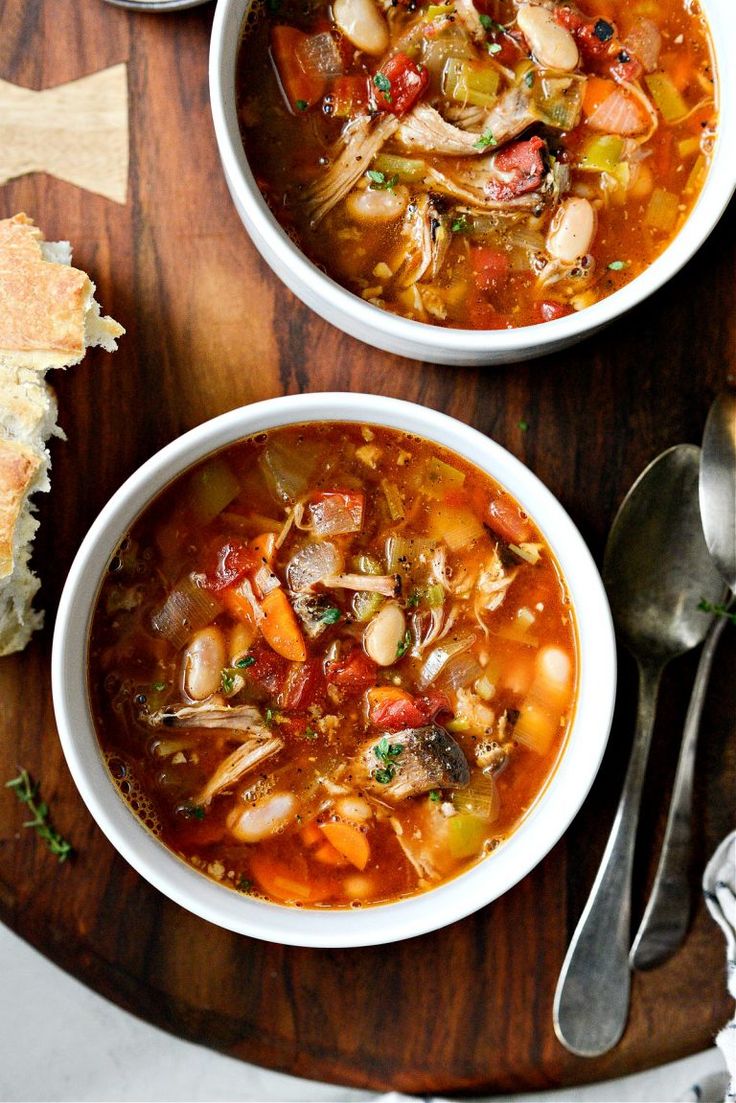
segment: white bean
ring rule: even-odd
[[[220,688],[222,671],[226,664],[226,649],[223,634],[219,628],[211,625],[196,632],[189,642],[183,656],[182,667],[184,690],[191,699],[198,701],[208,698]]]
[[[336,803],[335,808],[336,812],[347,820],[355,822],[366,821],[372,817],[372,810],[367,801],[360,797],[352,796],[341,797]]]
[[[390,666],[400,657],[399,652],[400,646],[403,642],[406,630],[406,623],[403,610],[393,601],[382,607],[369,623],[364,631],[363,638],[364,648],[369,657],[382,666]]]
[[[566,72],[576,69],[579,59],[579,51],[572,34],[555,19],[551,11],[544,7],[534,4],[523,4],[518,9],[517,22],[537,62],[544,67]]]
[[[407,189],[400,185],[390,189],[374,189],[369,187],[364,189],[354,189],[348,196],[345,202],[346,210],[352,219],[359,222],[385,222],[394,221],[402,216],[408,204],[409,194]]]
[[[596,233],[597,221],[596,211],[588,199],[577,197],[571,197],[562,202],[551,222],[546,241],[547,252],[553,257],[565,263],[572,263],[578,258],[586,255],[589,251]]]
[[[228,815],[227,823],[230,830],[240,842],[255,843],[275,834],[295,816],[297,807],[297,800],[294,794],[281,792],[270,795],[267,799],[253,807],[248,807],[243,810],[237,807]]]
[[[374,56],[379,56],[387,50],[389,43],[389,34],[387,22],[373,0],[334,0],[332,11],[334,20],[340,30],[357,49]]]

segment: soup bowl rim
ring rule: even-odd
[[[211,107],[215,132],[225,177],[239,216],[256,247],[282,281],[313,311],[342,330],[372,345],[405,356],[442,363],[504,363],[537,356],[566,347],[594,333],[643,301],[669,281],[692,257],[716,226],[736,187],[736,161],[731,154],[736,144],[736,69],[728,60],[736,54],[736,23],[728,9],[733,0],[701,0],[711,33],[719,84],[719,126],[707,179],[686,222],[661,254],[645,270],[615,292],[591,306],[560,319],[509,330],[477,330],[443,327],[403,317],[361,299],[314,264],[278,223],[258,187],[241,141],[235,94],[235,70],[243,17],[254,0],[218,0],[212,31],[209,74]]]
[[[460,919],[496,899],[529,873],[549,852],[575,817],[596,775],[608,738],[615,697],[616,653],[611,617],[601,579],[585,542],[561,504],[529,469],[492,439],[443,413],[413,403],[370,395],[321,392],[266,400],[225,413],[186,432],[151,457],[124,482],[103,508],[83,540],[71,568],[59,603],[52,649],[52,693],[58,729],[65,757],[78,789],[94,819],[115,848],[145,879],[178,904],[208,921],[241,934],[290,945],[339,948],[381,944],[422,934]],[[490,856],[436,888],[401,900],[354,909],[301,909],[263,901],[227,888],[186,864],[148,831],[126,803],[109,773],[95,732],[87,686],[89,628],[101,581],[125,533],[147,505],[177,476],[204,457],[244,437],[284,425],[310,422],[345,422],[385,425],[415,434],[457,452],[499,481],[534,518],[558,561],[570,593],[578,635],[579,678],[576,709],[566,746],[550,779],[519,827]]]

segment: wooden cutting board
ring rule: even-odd
[[[55,378],[67,442],[53,443],[53,491],[39,500],[41,526],[35,553],[48,625],[23,654],[0,660],[0,779],[11,778],[20,763],[40,779],[59,830],[73,841],[78,856],[62,867],[22,825],[23,813],[10,792],[0,788],[0,915],[6,924],[60,965],[123,1007],[179,1035],[289,1073],[365,1086],[424,1092],[540,1089],[627,1073],[704,1048],[728,1015],[722,937],[700,904],[686,946],[668,966],[634,979],[631,1020],[621,1044],[607,1057],[591,1061],[571,1057],[553,1037],[551,1007],[557,973],[599,861],[623,777],[636,699],[632,669],[624,656],[614,732],[598,780],[568,833],[539,867],[501,900],[446,930],[395,946],[338,952],[291,949],[237,937],[193,917],[151,889],[112,849],[87,814],[67,772],[57,739],[50,700],[49,657],[54,611],[67,570],[87,527],[108,497],[140,462],[185,429],[240,404],[288,392],[331,389],[363,390],[415,400],[453,414],[492,436],[530,466],[563,501],[599,558],[611,518],[629,485],[647,461],[672,443],[699,440],[708,406],[736,359],[734,284],[736,211],[733,207],[697,258],[661,293],[597,337],[564,354],[499,370],[448,369],[403,360],[357,344],[314,316],[280,284],[256,253],[232,208],[219,167],[208,107],[207,56],[212,6],[172,15],[132,14],[95,0],[5,0],[0,9],[0,80],[39,91],[127,62],[131,164],[126,205],[41,174],[27,175],[0,188],[0,218],[25,209],[52,238],[70,238],[79,264],[93,273],[101,303],[129,330],[115,357],[93,353],[81,367]],[[736,647],[731,629],[723,640],[705,709],[696,796],[698,870],[734,821]],[[634,911],[638,921],[655,863],[694,664],[692,656],[675,664],[665,684],[644,805]]]

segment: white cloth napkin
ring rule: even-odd
[[[722,842],[713,855],[705,870],[703,878],[703,890],[708,910],[723,931],[726,941],[726,962],[727,984],[730,994],[736,998],[736,831]],[[730,1082],[725,1099],[727,1103],[736,1103],[736,1016],[717,1034],[716,1043],[724,1057],[730,1078]]]

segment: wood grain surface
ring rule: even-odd
[[[620,1045],[603,1059],[585,1060],[570,1056],[554,1038],[550,1012],[557,973],[599,861],[623,777],[634,713],[635,683],[630,661],[622,656],[619,701],[609,748],[595,786],[565,837],[538,868],[495,904],[443,931],[391,947],[337,952],[291,949],[237,937],[193,917],[157,893],[118,857],[88,815],[67,772],[55,731],[49,687],[49,655],[55,608],[72,556],[99,508],[138,464],[184,430],[235,406],[282,393],[334,389],[362,390],[411,399],[453,414],[489,434],[531,467],[561,499],[599,559],[615,508],[642,466],[668,445],[700,439],[708,406],[736,361],[734,293],[736,209],[732,208],[695,260],[655,297],[589,342],[543,360],[488,371],[428,366],[383,354],[347,338],[309,312],[281,285],[259,257],[233,211],[220,170],[208,107],[207,56],[212,6],[170,15],[132,14],[95,0],[5,0],[0,9],[0,78],[38,91],[126,61],[129,69],[131,167],[125,207],[38,173],[0,188],[0,216],[28,211],[52,238],[70,238],[78,263],[93,274],[101,303],[129,330],[116,356],[93,353],[81,367],[55,379],[67,442],[53,443],[52,493],[39,499],[41,526],[34,556],[48,622],[24,653],[0,661],[0,779],[11,778],[20,763],[40,779],[58,829],[73,841],[78,856],[62,867],[22,824],[23,812],[10,791],[0,788],[0,918],[18,934],[115,1003],[171,1031],[250,1061],[309,1077],[419,1092],[537,1089],[629,1073],[706,1047],[729,1013],[721,935],[699,904],[686,945],[668,966],[634,978],[630,1024]],[[696,797],[697,871],[734,821],[736,646],[730,629],[721,644],[704,715]],[[633,912],[638,922],[657,858],[695,655],[675,663],[665,681],[645,796]]]

